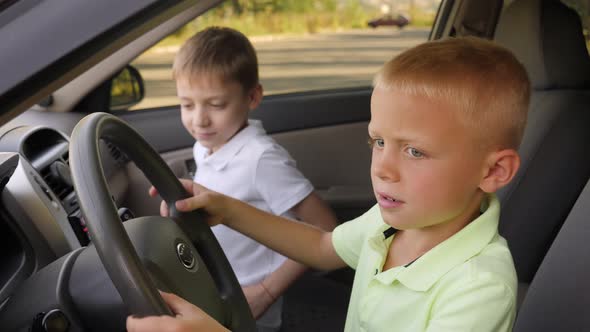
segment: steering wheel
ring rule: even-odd
[[[181,213],[174,208],[174,201],[190,197],[176,177],[160,156],[136,131],[115,116],[105,113],[94,113],[82,119],[74,128],[69,153],[73,181],[81,209],[93,244],[83,251],[77,261],[90,261],[95,253],[89,249],[93,247],[129,313],[140,316],[153,315],[172,315],[155,287],[173,292],[193,303],[233,331],[256,331],[255,323],[241,288],[229,263],[215,237],[205,221],[203,212]],[[116,206],[109,192],[100,157],[100,140],[109,141],[126,154],[146,176],[170,207],[170,218],[156,216],[136,218],[122,223],[118,215]],[[83,273],[76,270],[88,270],[88,268],[73,266],[72,279]],[[76,303],[79,297],[74,289],[72,297]],[[88,263],[81,264],[76,265],[92,265]]]

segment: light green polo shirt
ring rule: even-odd
[[[469,331],[486,332],[511,331],[516,309],[517,278],[513,261],[505,240],[497,233],[500,205],[495,195],[491,195],[482,206],[482,214],[463,229],[429,251],[407,266],[400,266],[381,272],[390,244],[395,235],[386,239],[383,232],[391,227],[384,223],[377,205],[360,217],[337,227],[333,232],[332,241],[337,254],[350,266],[356,270],[345,328],[345,332],[362,331]]]

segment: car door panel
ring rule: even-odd
[[[371,207],[375,202],[370,179],[370,150],[367,144],[367,121],[353,123],[279,133],[273,135],[277,142],[287,149],[296,161],[298,167],[307,178],[311,181],[318,192],[334,209],[340,222],[345,221],[358,216]]]

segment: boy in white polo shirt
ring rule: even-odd
[[[316,221],[316,225],[328,231],[335,227],[336,219],[329,207],[316,194],[312,185],[298,170],[291,156],[270,137],[265,132],[260,121],[248,119],[249,112],[258,106],[262,98],[262,88],[258,79],[258,68],[255,50],[247,38],[239,32],[230,28],[212,27],[199,32],[185,43],[176,56],[173,66],[173,72],[181,105],[181,114],[183,125],[196,140],[194,147],[194,156],[197,167],[194,181],[265,211],[292,219],[306,221]],[[281,324],[282,293],[306,268],[302,265],[290,260],[255,241],[223,225],[218,225],[212,229],[225,253],[244,291],[260,331],[277,331]]]
[[[517,277],[506,241],[498,233],[500,206],[494,192],[511,181],[521,163],[517,150],[525,126],[530,95],[530,85],[525,69],[509,51],[489,41],[475,38],[453,38],[425,43],[406,51],[386,63],[375,79],[371,102],[371,120],[368,129],[372,151],[371,179],[378,204],[359,218],[342,224],[332,232],[326,232],[271,215],[197,185],[192,188],[194,196],[175,203],[181,212],[203,207],[210,215],[210,224],[221,223],[252,237],[287,256],[319,269],[333,269],[348,265],[356,270],[345,331],[459,331],[498,332],[511,331],[516,309]],[[225,329],[191,304],[170,294],[164,294],[164,298],[179,316],[175,318],[169,317],[127,318],[130,331],[152,331],[153,326],[165,331],[197,331],[206,325],[209,332]]]

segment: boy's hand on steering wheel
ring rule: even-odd
[[[131,316],[127,317],[126,327],[128,331],[133,332],[169,332],[167,331],[184,332],[209,331],[214,332],[227,332],[228,330],[200,309],[187,301],[173,294],[160,292],[164,300],[175,315],[175,317],[167,316],[153,316],[142,318],[138,318]]]
[[[175,202],[175,205],[178,211],[187,212],[202,208],[209,214],[207,221],[211,227],[212,226],[222,223],[225,216],[225,213],[224,215],[226,200],[230,198],[210,190],[188,179],[178,179],[186,191],[187,191],[191,197]],[[162,200],[160,207],[160,215],[164,217],[169,217],[169,209],[166,202]],[[151,197],[155,197],[159,194],[156,188],[152,186],[148,192]]]

